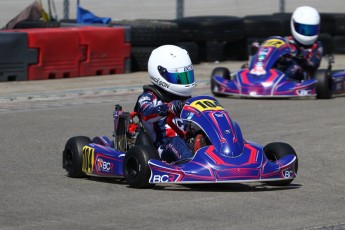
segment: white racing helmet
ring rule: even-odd
[[[186,97],[191,96],[192,90],[195,86],[194,71],[192,63],[188,53],[186,50],[174,45],[163,45],[153,50],[149,58],[148,65],[148,70],[149,76],[153,84],[158,86],[166,91],[175,95]]]
[[[319,32],[320,26],[320,16],[317,10],[311,7],[307,6],[301,6],[296,9],[293,14],[290,22],[292,34],[295,39],[300,43],[304,45],[311,45],[317,40]]]

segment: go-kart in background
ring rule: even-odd
[[[219,98],[221,103],[241,126],[246,139],[264,144],[273,141],[283,141],[289,143],[295,148],[300,159],[300,172],[293,186],[286,189],[266,187],[259,184],[249,185],[241,184],[192,188],[176,186],[146,190],[129,189],[123,182],[95,180],[70,180],[61,166],[61,152],[68,138],[75,135],[84,135],[92,137],[96,135],[112,135],[112,112],[114,104],[121,103],[126,111],[131,111],[143,84],[147,84],[149,80],[146,72],[134,72],[125,74],[52,80],[5,82],[0,82],[0,138],[1,142],[0,181],[0,217],[1,229],[69,229],[126,229],[278,229],[344,229],[345,157],[344,153],[345,119],[344,96],[328,100],[255,100]],[[164,0],[151,1],[113,0],[81,0],[84,7],[94,12],[96,15],[124,19],[123,15],[133,16],[134,8],[139,16],[143,15],[147,18],[159,17],[164,13],[174,18],[175,6]],[[244,61],[228,61],[223,63],[205,62],[195,66],[197,82],[203,79],[209,84],[211,70],[220,65],[229,65],[231,70],[237,70]],[[251,14],[255,14],[254,7],[261,11],[258,2],[267,7],[273,2],[272,9],[277,10],[277,1],[258,0],[254,1],[240,0],[236,1],[226,0],[231,6],[252,3],[253,7]],[[188,3],[200,3],[197,9],[210,10],[210,14],[215,15],[211,10],[216,1],[188,0]],[[12,9],[3,4],[13,5],[25,1],[17,0],[0,0],[0,17]],[[195,95],[211,95],[208,85],[196,85]],[[342,10],[345,1],[325,1],[324,6],[337,2],[337,9]],[[336,65],[345,65],[344,55],[335,55]],[[149,7],[140,2],[150,3],[155,2],[159,8]],[[23,5],[15,13],[11,13],[11,18],[22,9]],[[309,4],[322,1],[302,1]],[[105,11],[114,12],[113,15],[104,14]],[[289,0],[289,4],[301,1]],[[223,6],[225,12],[231,10]],[[136,86],[128,87],[129,82]],[[118,4],[115,8],[110,2]]]
[[[342,13],[341,0],[328,2],[320,1],[289,1],[285,3],[285,13],[280,13],[279,0],[255,1],[228,1],[224,0],[210,1],[185,1],[185,17],[176,19],[176,1],[147,1],[143,2],[102,0],[102,2],[86,0],[81,1],[81,6],[98,16],[113,18],[109,24],[92,24],[92,27],[76,24],[76,1],[69,1],[69,12],[64,11],[64,1],[55,1],[58,20],[53,22],[31,21],[23,21],[16,24],[13,31],[4,30],[0,31],[0,50],[6,51],[0,53],[0,81],[34,80],[79,77],[143,71],[147,70],[147,60],[152,50],[158,46],[165,44],[174,44],[184,47],[190,52],[193,63],[221,61],[230,60],[243,61],[248,59],[248,45],[256,40],[260,42],[265,38],[274,35],[285,36],[290,35],[290,22],[291,12],[299,5],[312,5],[321,12],[321,30],[320,39],[324,45],[325,54],[345,54],[345,13]],[[0,1],[1,17],[0,23],[6,18],[9,21],[32,1]],[[66,17],[73,19],[60,19]]]

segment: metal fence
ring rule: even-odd
[[[182,10],[182,16],[188,16],[211,15],[227,15],[238,16],[270,14],[282,11],[291,12],[297,7],[303,5],[310,5],[320,10],[321,12],[340,13],[344,13],[345,4],[345,0],[331,0],[327,1],[323,0],[183,0],[146,0],[142,1],[136,0],[80,0],[81,6],[86,9],[101,17],[110,17],[114,19],[136,19],[140,18],[151,19],[175,19],[178,15],[178,9]],[[2,26],[22,11],[27,6],[35,0],[0,0],[0,26]],[[50,0],[55,3],[57,14],[59,18],[76,18],[76,8],[77,0]],[[48,8],[47,0],[42,0],[46,11]],[[181,6],[181,2],[185,3]]]

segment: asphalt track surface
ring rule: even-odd
[[[99,135],[111,136],[112,128],[112,113],[114,104],[120,103],[128,112],[132,109],[143,84],[148,83],[148,78],[145,72],[71,79],[22,82],[1,82],[0,87],[0,198],[0,229],[200,229],[345,229],[345,154],[344,150],[345,124],[345,97],[339,97],[328,100],[283,100],[218,98],[221,103],[239,124],[245,138],[263,145],[276,141],[287,142],[295,148],[299,158],[299,169],[298,176],[289,187],[273,187],[255,183],[249,184],[237,184],[205,185],[191,188],[179,185],[157,186],[151,189],[133,189],[128,187],[124,181],[92,178],[88,179],[69,179],[62,167],[62,151],[68,138],[78,135],[93,137]],[[209,75],[215,66],[227,66],[233,69],[238,68],[241,63],[206,63],[195,66],[197,85],[193,95],[211,95],[209,88]],[[342,68],[344,57],[336,57],[337,67]]]

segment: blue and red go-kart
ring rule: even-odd
[[[104,136],[97,136],[92,140],[84,136],[73,137],[68,140],[63,151],[63,167],[67,172],[69,177],[83,177],[88,176],[118,178],[124,178],[130,187],[138,188],[150,186],[156,184],[187,184],[261,182],[271,185],[289,185],[297,175],[298,161],[296,152],[289,144],[278,142],[268,144],[264,147],[258,144],[247,141],[243,138],[239,125],[233,121],[228,113],[215,98],[208,96],[197,96],[187,100],[180,115],[181,119],[187,121],[188,132],[181,132],[172,121],[171,116],[168,117],[167,121],[186,141],[194,153],[193,158],[170,163],[163,162],[159,159],[157,150],[153,146],[152,141],[141,125],[136,113],[130,113],[115,109],[114,114],[114,139],[111,140]]]
[[[286,77],[282,70],[282,63],[278,60],[285,55],[290,55],[292,51],[288,43],[281,37],[270,37],[264,41],[258,49],[256,53],[250,60],[248,68],[244,68],[234,73],[230,73],[229,69],[225,67],[218,67],[213,70],[211,76],[211,91],[216,96],[220,96],[259,97],[287,98],[300,97],[315,97],[321,99],[330,99],[332,95],[345,93],[345,71],[332,71],[333,56],[327,56],[328,60],[328,69],[319,69],[311,79],[300,81],[293,80]]]

